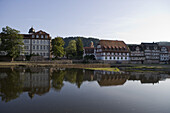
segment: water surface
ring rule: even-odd
[[[81,69],[47,68],[40,67],[38,68],[13,67],[9,68],[0,68],[0,113],[65,113],[170,113],[170,76],[168,73],[152,72],[130,72],[118,73],[102,71],[93,71]]]

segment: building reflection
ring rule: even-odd
[[[117,72],[101,71],[93,71],[89,70],[85,70],[83,71],[85,76],[84,80],[93,81],[97,81],[100,86],[114,86],[123,85],[127,82],[125,81],[132,81],[130,80],[136,81],[140,81],[142,85],[143,84],[152,84],[159,83],[159,81],[162,81],[168,78],[170,78],[170,75],[165,73],[164,74],[159,72],[119,72],[121,73]]]
[[[159,83],[159,81],[162,81],[168,79],[166,78],[170,78],[170,75],[165,73],[155,72],[132,72],[131,71],[129,80],[134,80],[132,81],[138,80],[142,83],[140,84],[152,84]]]
[[[29,98],[33,98],[34,94],[41,95],[45,94],[45,93],[49,92],[50,86],[50,73],[48,68],[30,68],[28,69],[23,69],[20,75],[20,81],[22,81],[23,92],[28,92],[28,95],[31,97]]]
[[[30,98],[34,98],[34,95],[38,95],[40,96],[45,94],[49,92],[50,88],[54,89],[56,91],[61,91],[61,90],[64,86],[65,82],[68,82],[77,86],[77,88],[81,88],[81,85],[86,81],[90,82],[93,81],[97,81],[97,82],[101,87],[114,86],[120,86],[124,85],[127,81],[140,81],[142,85],[143,84],[152,84],[159,83],[159,81],[162,81],[168,78],[170,78],[170,75],[165,73],[155,72],[125,72],[117,73],[119,72],[100,71],[96,71],[81,69],[75,69],[55,68],[35,67],[30,68],[22,67],[14,67],[10,68],[0,68],[0,96],[2,100],[3,101],[7,102],[14,99],[18,98],[23,92],[27,93]]]

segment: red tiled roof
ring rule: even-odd
[[[113,49],[118,48],[124,48],[124,49],[129,51],[129,50],[128,46],[123,42],[125,41],[111,40],[100,40],[99,44],[100,44],[102,48],[115,48]]]

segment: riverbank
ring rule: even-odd
[[[0,62],[0,67],[6,67],[15,66],[19,66],[36,67],[48,67],[65,68],[107,68],[114,67],[118,68],[122,71],[166,71],[170,72],[170,65],[166,64],[106,64],[98,63],[82,64],[75,64],[71,62],[63,62],[63,60],[61,64],[61,62],[50,61],[38,62],[20,62],[14,61],[16,62]]]
[[[57,67],[62,68],[109,68],[110,66],[110,64],[75,64],[69,63],[71,64],[64,63],[66,64],[61,64],[54,62],[0,62],[0,67],[5,67],[16,66],[20,66],[35,67],[55,67],[59,68]]]

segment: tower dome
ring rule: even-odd
[[[35,33],[35,29],[32,27],[30,28],[28,33]]]

